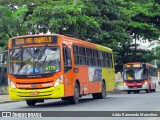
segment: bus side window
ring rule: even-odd
[[[71,52],[69,48],[64,47],[63,50],[64,63],[64,67],[65,71],[66,72],[71,69],[72,69],[72,65],[71,56]]]
[[[142,72],[142,79],[146,78],[147,74],[147,69],[145,67]]]
[[[5,63],[6,58],[5,60],[5,56],[6,55],[2,54],[2,63]]]
[[[67,57],[66,55],[67,61],[67,65],[70,66],[71,66],[71,52],[69,48],[66,48],[66,53]]]

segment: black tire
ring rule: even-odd
[[[153,89],[153,92],[156,92],[156,89]]]
[[[139,93],[140,91],[139,90],[135,90],[134,93]]]
[[[102,89],[100,93],[98,93],[98,99],[105,99],[106,97],[106,85],[104,81],[102,83]]]
[[[128,94],[132,93],[130,92],[132,91],[127,91]]]
[[[71,104],[78,104],[79,100],[80,93],[80,89],[78,83],[75,83],[74,92],[74,96],[71,96],[69,100]]]
[[[93,93],[92,95],[93,99],[98,99],[98,93]]]
[[[144,90],[147,92],[145,93],[149,93],[150,90],[148,89]]]
[[[61,98],[61,100],[66,101],[64,100],[69,100],[69,97],[63,97],[65,98]]]
[[[155,87],[153,90],[153,92],[156,92],[156,84]]]
[[[30,106],[35,106],[36,104],[36,100],[26,100],[27,105]]]

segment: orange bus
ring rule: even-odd
[[[30,35],[14,37],[9,40],[8,48],[9,56],[8,74],[9,88],[9,95],[10,99],[15,100],[26,100],[27,106],[33,106],[39,102],[44,102],[44,99],[56,98],[60,98],[63,100],[69,100],[73,104],[77,104],[79,101],[79,97],[85,95],[92,94],[94,99],[102,99],[106,97],[106,91],[113,91],[115,84],[115,72],[113,58],[113,53],[111,49],[106,47],[88,42],[65,36],[56,34],[52,34],[50,35]]]
[[[158,84],[158,72],[157,67],[156,67],[152,65],[147,63],[133,62],[132,63],[128,63],[124,65],[123,70],[124,89],[124,90],[128,92],[129,95],[130,93],[131,92],[138,93],[142,90],[145,90],[146,92],[147,93],[152,92],[156,92],[156,88]]]

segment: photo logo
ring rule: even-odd
[[[11,112],[2,112],[2,117],[12,117],[11,114]]]

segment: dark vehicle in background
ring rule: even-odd
[[[4,52],[0,52],[0,86],[8,86],[7,72],[7,64],[8,52],[6,51],[2,51]]]

